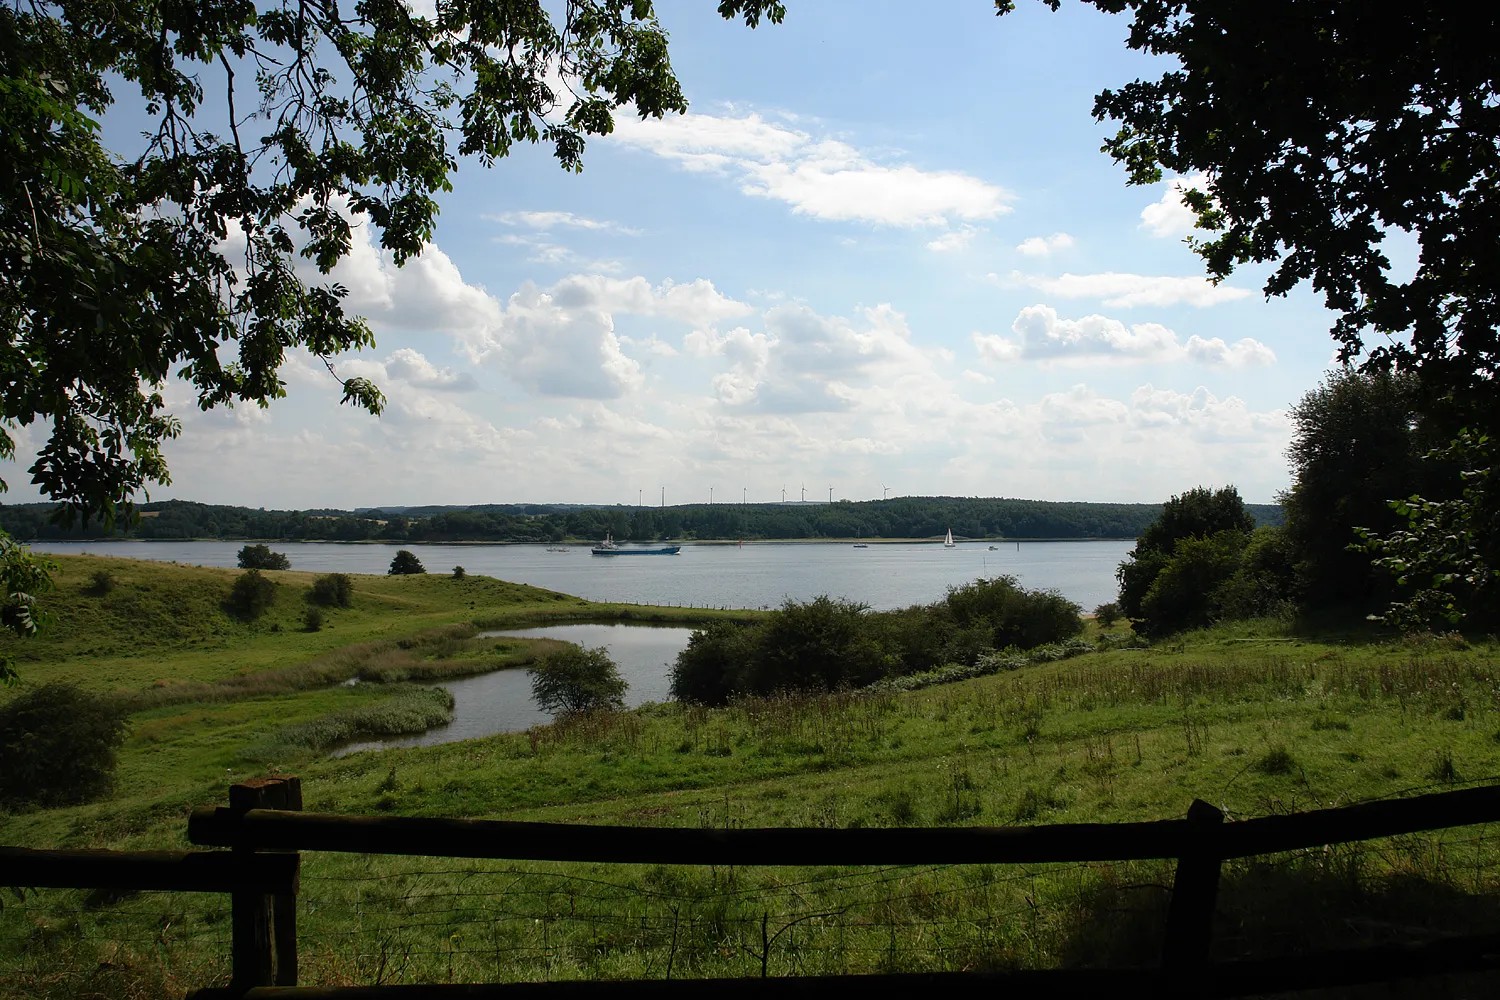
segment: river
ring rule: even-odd
[[[1126,541],[962,542],[952,549],[929,543],[876,543],[857,549],[847,542],[756,543],[743,545],[686,545],[677,556],[595,557],[586,545],[555,553],[539,545],[409,545],[430,572],[447,572],[458,564],[475,573],[550,589],[597,601],[700,607],[761,608],[774,606],[789,598],[805,600],[824,594],[859,601],[879,611],[939,600],[949,586],[1000,574],[1014,575],[1026,588],[1056,589],[1086,610],[1116,598],[1115,570],[1134,542]],[[233,568],[241,541],[35,542],[36,551],[63,554],[88,553]],[[271,547],[287,555],[294,570],[380,574],[386,572],[397,545],[285,542]]]

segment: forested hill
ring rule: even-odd
[[[142,504],[140,521],[115,535],[143,539],[220,539],[447,542],[460,541],[539,542],[602,538],[609,531],[617,540],[706,539],[922,538],[940,536],[950,527],[956,538],[1135,538],[1161,511],[1160,505],[1057,502],[993,498],[903,497],[883,501],[654,507],[545,505],[505,505],[342,510],[279,511],[173,501]],[[0,505],[0,526],[19,539],[94,539],[110,536],[98,526],[68,530],[52,522],[53,504]],[[1281,524],[1282,512],[1278,505],[1246,505],[1260,524]]]

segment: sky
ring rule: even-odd
[[[166,386],[184,433],[164,449],[175,481],[150,496],[282,508],[532,502],[669,503],[791,500],[919,495],[1003,496],[1056,500],[1155,502],[1198,485],[1236,485],[1248,502],[1269,502],[1287,483],[1288,410],[1332,363],[1331,317],[1306,289],[1267,302],[1258,269],[1212,287],[1185,241],[1191,218],[1176,191],[1194,177],[1134,188],[1099,145],[1112,130],[1090,116],[1095,93],[1166,68],[1125,48],[1127,21],[1070,2],[1056,15],[1037,2],[997,19],[988,0],[912,5],[904,0],[793,0],[782,26],[724,23],[702,0],[664,0],[658,7],[690,111],[659,122],[619,115],[614,135],[589,140],[582,174],[563,173],[546,147],[523,148],[491,167],[462,161],[430,247],[400,269],[362,231],[334,275],[377,334],[377,347],[337,360],[340,375],[371,377],[389,398],[380,418],[340,404],[337,384],[310,355],[294,353],[283,372],[289,395],[270,406],[199,412],[184,385]],[[12,469],[10,502],[37,498],[22,472]]]

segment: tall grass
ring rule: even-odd
[[[353,680],[375,683],[430,682],[526,666],[548,652],[564,644],[556,640],[523,638],[478,639],[474,625],[462,624],[428,630],[410,637],[354,644],[334,650],[299,664],[244,674],[212,682],[159,683],[143,690],[116,694],[128,712],[192,703],[222,703],[296,693]]]
[[[420,733],[452,721],[454,702],[452,693],[440,688],[398,688],[396,693],[373,704],[333,713],[302,723],[284,728],[271,737],[245,748],[240,754],[244,760],[261,763],[283,760],[309,752],[322,753],[348,743],[385,737]]]

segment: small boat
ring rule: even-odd
[[[997,551],[998,547],[994,545],[991,545],[988,547],[989,551]]]
[[[613,540],[611,535],[607,534],[606,539],[591,549],[592,554],[602,556],[631,555],[677,555],[680,551],[681,545],[670,545],[652,548],[644,547],[638,547],[622,548]]]
[[[953,538],[951,528],[947,530],[944,542],[944,547],[950,549],[955,548],[956,544]]]
[[[547,552],[562,553],[566,553],[572,551],[567,546],[548,546],[546,549]]]
[[[864,543],[854,543],[853,548],[858,549],[865,549],[869,548],[868,544]]]

